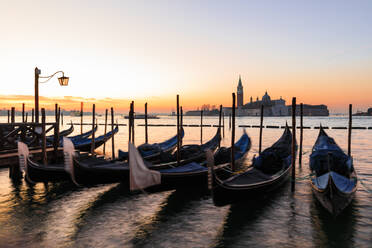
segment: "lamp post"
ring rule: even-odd
[[[58,71],[53,74],[49,76],[40,76],[41,70],[39,70],[36,66],[35,71],[35,122],[38,123],[39,123],[39,82],[39,78],[43,78],[46,79],[45,81],[41,82],[40,83],[45,83],[48,81],[58,73],[62,73],[62,77],[59,77],[58,80],[61,86],[66,86],[68,85],[69,77],[65,77],[63,71]]]

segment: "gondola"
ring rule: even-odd
[[[207,189],[208,183],[208,169],[207,162],[205,161],[200,163],[194,162],[176,167],[158,170],[161,174],[161,184],[147,188],[150,191],[154,191],[168,189],[195,189],[202,190]],[[241,166],[245,160],[248,153],[251,147],[251,140],[244,130],[243,134],[234,146],[234,156],[237,168]],[[231,161],[231,148],[227,148],[221,147],[214,155],[214,159],[216,163],[214,168],[217,172],[222,171],[229,170],[229,166]]]
[[[76,171],[77,179],[81,184],[90,184],[103,183],[116,182],[128,179],[128,172],[129,168],[127,162],[113,161],[108,160],[101,156],[92,156],[87,154],[77,153],[80,155],[74,158],[76,161],[77,167]],[[44,165],[27,156],[25,167],[26,177],[29,182],[38,182],[59,181],[70,180],[70,176],[65,169],[65,161],[61,159],[47,165]],[[218,130],[216,134],[209,142],[202,145],[203,151],[198,154],[193,156],[194,160],[200,159],[200,156],[205,150],[210,149],[215,150],[218,144],[220,137],[220,133]],[[148,163],[148,166],[154,169],[168,167],[175,163],[165,163],[161,165]],[[125,172],[123,177],[116,173],[118,168]],[[100,167],[99,173],[95,174],[95,168],[99,165]],[[109,171],[107,179],[104,172],[103,174],[102,171]],[[186,158],[183,163],[190,161],[191,158]],[[110,170],[111,166],[115,166],[114,171]],[[104,165],[107,165],[107,170],[104,168],[100,168]],[[115,176],[119,175],[119,179]]]
[[[63,158],[57,160],[52,162],[45,165],[39,162],[34,160],[28,156],[24,159],[25,163],[23,167],[25,168],[26,179],[30,182],[38,182],[59,181],[70,180],[70,176],[65,170],[65,163]],[[112,137],[112,132],[110,132],[105,135],[96,138],[96,148],[101,145],[105,142]],[[90,151],[91,139],[86,139],[85,149]],[[81,158],[85,157],[89,158],[90,156],[86,154],[80,154]],[[102,160],[105,158],[97,157],[93,157],[95,161],[100,159]],[[114,128],[114,133],[118,132],[118,127]]]
[[[95,133],[98,129],[98,125],[96,125],[94,129],[91,130],[81,134],[69,137],[68,137],[73,143],[77,142],[76,143],[80,142],[80,140],[84,140],[91,136],[93,132]],[[54,136],[52,136],[48,138],[47,139],[48,144],[52,145],[54,140]],[[62,147],[62,141],[64,136],[60,136],[59,138],[60,140],[60,144]]]
[[[93,131],[95,134],[98,129],[98,125],[96,125],[94,129],[91,130],[76,136],[68,137],[72,142],[78,141],[84,139],[88,138],[89,137],[93,134]]]
[[[18,142],[18,148],[19,164],[21,171],[23,171],[25,175],[25,180],[30,183],[56,181],[69,180],[69,176],[66,172],[64,168],[64,163],[63,158],[58,158],[58,160],[53,162],[46,165],[36,161],[29,155],[29,150],[27,145],[22,142]]]
[[[80,150],[78,151],[89,152],[91,149],[92,138],[84,138],[82,139],[77,139],[73,140],[73,143],[75,147],[75,149]],[[102,135],[98,137],[95,138],[95,147],[96,149],[101,146],[106,142],[114,135],[118,132],[118,126],[117,124],[113,131],[108,132],[106,135]]]
[[[146,143],[139,146],[137,148],[144,159],[154,161],[159,159],[159,157],[167,153],[170,153],[176,148],[177,144],[177,135],[176,135],[171,138],[165,141],[160,143],[148,144]],[[128,152],[125,152],[119,149],[118,154],[119,159],[117,160],[127,160],[128,158]],[[180,139],[182,140],[184,136],[184,132],[183,128],[181,128],[180,135]]]
[[[351,156],[346,155],[336,143],[333,138],[329,137],[321,126],[320,128],[319,135],[313,147],[310,157],[310,168],[313,174],[310,181],[313,192],[316,198],[326,210],[328,210],[332,215],[337,216],[348,206],[354,197],[357,187],[357,175],[353,167],[353,160]]]
[[[23,137],[17,133],[13,136],[8,139],[2,140],[1,139],[0,146],[0,154],[3,154],[17,152],[17,141],[21,141],[29,146],[34,147],[40,146],[39,141],[39,137],[33,133],[27,133]],[[70,134],[74,131],[74,128],[72,124],[71,127],[59,133],[61,140],[63,136],[66,136]],[[50,136],[46,136],[47,145],[53,145],[54,135],[48,135]],[[8,128],[8,130],[10,130],[14,131],[16,129],[12,128],[12,129]],[[18,129],[19,130],[18,132],[22,130]]]
[[[127,161],[116,161],[105,160],[101,158],[87,157],[75,157],[73,160],[73,181],[80,185],[90,185],[102,183],[124,182],[128,183],[129,175],[129,165]],[[181,165],[189,163],[192,161],[200,161],[204,156],[206,150],[215,150],[219,144],[220,138],[219,128],[215,136],[211,140],[200,146],[202,149],[194,154],[188,152],[188,157],[185,157],[180,163]],[[154,170],[159,170],[165,168],[170,168],[178,165],[176,161],[161,163],[155,163],[145,160],[145,163],[148,168]]]
[[[268,193],[277,189],[288,180],[290,171],[292,167],[291,160],[291,155],[292,135],[287,125],[284,132],[277,142],[276,142],[270,147],[264,150],[258,157],[253,159],[252,165],[245,171],[238,174],[232,174],[223,178],[219,176],[218,171],[214,170],[212,165],[209,171],[209,178],[214,204],[217,206],[224,206],[224,205],[241,201],[256,201],[258,196],[263,196]]]
[[[74,130],[74,126],[75,125],[71,124],[70,128],[67,129],[60,132],[59,133],[59,137],[64,137],[70,135]],[[54,138],[54,135],[48,135],[47,137],[46,135],[46,140],[50,142],[53,142]]]

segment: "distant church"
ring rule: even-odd
[[[266,91],[261,101],[257,96],[256,101],[253,101],[252,95],[250,98],[250,102],[245,104],[244,103],[244,97],[243,86],[242,81],[240,75],[237,88],[237,108],[236,112],[237,116],[259,116],[260,114],[261,105],[265,106],[264,107],[264,116],[288,116],[288,108],[285,104],[285,100],[281,98],[276,100],[271,100],[271,98]],[[231,113],[231,108],[224,108],[225,115]]]

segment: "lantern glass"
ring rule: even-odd
[[[69,77],[63,77],[65,76],[58,78],[59,82],[61,86],[67,86],[69,81]]]

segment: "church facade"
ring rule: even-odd
[[[237,103],[236,116],[260,116],[261,106],[262,104],[264,107],[264,116],[288,116],[288,108],[285,104],[285,100],[280,97],[280,99],[272,100],[266,91],[260,100],[258,96],[254,102],[252,96],[250,98],[250,102],[244,104],[244,97],[242,81],[240,75],[237,88]],[[223,109],[225,115],[231,114],[231,108],[227,107]]]

